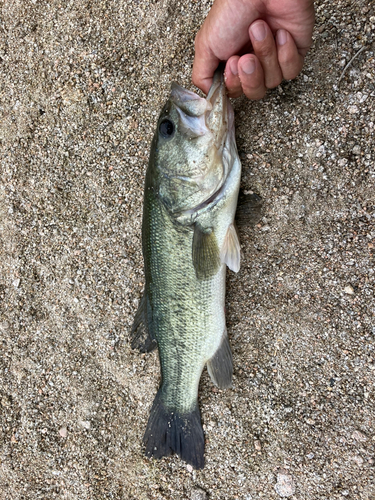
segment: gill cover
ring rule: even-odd
[[[163,109],[159,118],[156,141],[156,164],[158,172],[158,192],[161,199],[170,213],[176,218],[187,213],[191,214],[206,202],[212,199],[222,186],[228,173],[228,159],[225,153],[225,144],[228,133],[228,113],[233,113],[226,95],[222,74],[217,74],[209,94],[206,99],[173,83],[169,100]]]

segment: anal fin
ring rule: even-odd
[[[225,389],[231,387],[232,383],[233,368],[232,355],[230,347],[226,329],[225,329],[220,346],[219,347],[211,359],[207,363],[207,369],[211,379],[214,384],[221,389]]]
[[[141,352],[150,352],[157,347],[157,342],[150,333],[148,325],[146,292],[144,292],[139,304],[134,320],[131,331],[131,345],[132,349],[137,349]]]

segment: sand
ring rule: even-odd
[[[243,166],[242,187],[263,197],[262,221],[254,228],[241,229],[242,267],[238,275],[228,271],[227,320],[234,361],[234,388],[223,392],[213,387],[206,371],[202,376],[199,399],[206,440],[206,468],[197,472],[175,456],[157,462],[143,457],[142,437],[160,378],[157,353],[142,355],[130,349],[129,331],[144,285],[141,239],[143,185],[150,144],[159,111],[168,96],[171,80],[190,88],[195,35],[211,5],[206,1],[109,1],[3,0],[0,17],[0,423],[0,498],[6,500],[166,499],[201,500],[310,499],[375,499],[375,393],[375,308],[374,304],[375,188],[375,9],[373,1],[318,1],[314,44],[299,78],[282,84],[260,101],[235,100],[237,142]]]

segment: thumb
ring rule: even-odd
[[[199,31],[195,39],[195,54],[192,73],[192,79],[193,83],[207,95],[212,83],[214,73],[218,66],[220,61],[212,52],[202,36],[201,31]]]

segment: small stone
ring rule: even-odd
[[[344,292],[347,294],[352,295],[354,294],[354,290],[352,286],[350,285],[349,285],[344,288]]]
[[[67,427],[65,426],[59,429],[59,433],[61,437],[66,438],[67,436]]]
[[[18,288],[20,284],[20,279],[18,278],[13,281],[13,286],[16,288]]]
[[[254,446],[257,451],[261,451],[262,448],[261,443],[259,440],[255,440],[254,442]]]
[[[363,462],[364,462],[362,457],[358,455],[351,457],[351,458],[360,468],[363,464]]]
[[[342,167],[346,165],[348,162],[349,161],[345,158],[343,158],[338,161],[338,165]]]
[[[207,495],[205,491],[202,489],[198,487],[197,487],[193,489],[191,495],[191,500],[205,500],[207,499]]]
[[[193,472],[193,468],[189,463],[187,466],[187,470],[189,473]]]
[[[367,436],[366,436],[362,433],[361,432],[356,430],[357,431],[354,431],[351,437],[357,441],[359,442],[363,442],[367,441]]]
[[[91,424],[90,421],[79,421],[79,425],[86,429],[90,429],[91,428]]]
[[[277,482],[275,486],[275,489],[279,496],[284,497],[288,497],[292,496],[295,492],[295,485],[292,476],[288,474],[284,471],[280,471],[277,475]]]
[[[361,151],[361,149],[359,145],[355,145],[352,150],[352,153],[355,155],[360,155]]]
[[[359,111],[357,106],[355,105],[353,105],[348,107],[348,112],[351,114],[355,114],[359,112],[357,111]]]

